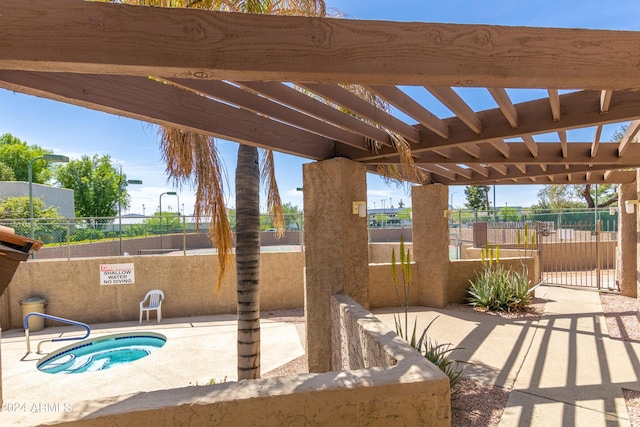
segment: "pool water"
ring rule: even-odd
[[[63,348],[45,357],[38,362],[37,367],[40,371],[53,374],[58,373],[79,373],[103,370],[129,363],[147,356],[165,344],[167,339],[163,335],[149,332],[139,333],[116,334],[83,341]]]

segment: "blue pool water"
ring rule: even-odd
[[[145,357],[165,344],[167,339],[163,335],[149,332],[138,333],[116,334],[83,341],[63,348],[45,357],[38,362],[37,367],[40,371],[47,373],[78,373],[102,370],[132,362],[141,358]]]

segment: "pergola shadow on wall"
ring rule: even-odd
[[[339,349],[330,325],[332,294],[345,293],[367,309],[368,301],[367,222],[351,209],[366,198],[366,172],[379,173],[393,165],[402,178],[422,185],[412,188],[414,260],[421,278],[416,287],[421,304],[441,307],[447,304],[448,226],[442,211],[447,209],[447,185],[510,184],[619,183],[627,186],[625,199],[637,199],[634,170],[640,160],[640,145],[633,143],[640,126],[640,33],[632,32],[347,20],[343,19],[259,15],[143,7],[69,0],[58,0],[54,9],[48,0],[4,0],[0,23],[0,87],[150,122],[195,131],[212,136],[317,160],[304,166],[304,178],[307,345],[310,372],[326,372],[337,368],[331,356]],[[346,88],[349,84],[363,86],[403,114],[395,114],[361,100]],[[466,87],[476,88],[492,100],[492,107],[475,107],[461,95]],[[601,141],[604,125],[629,125],[620,142]],[[402,158],[410,157],[423,174],[422,180],[405,174]],[[437,102],[451,111],[451,117],[437,117],[430,102]],[[589,140],[572,140],[575,129],[589,129]],[[399,155],[399,142],[406,141],[411,155]],[[430,94],[426,103],[418,92]]]

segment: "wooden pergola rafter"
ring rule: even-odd
[[[240,14],[183,9],[167,9],[67,0],[58,0],[54,9],[47,0],[4,0],[0,23],[0,87],[155,123],[177,127],[316,160],[344,157],[367,164],[368,170],[376,173],[379,165],[399,165],[400,159],[393,142],[398,138],[408,141],[416,165],[426,172],[430,181],[448,184],[631,182],[640,160],[640,147],[634,143],[640,128],[640,33],[632,32],[390,22]],[[457,87],[484,87],[492,107],[475,108]],[[347,85],[360,85],[375,94],[391,108],[376,107],[348,91]],[[629,125],[621,142],[602,142],[603,125]],[[517,103],[511,89],[544,89],[547,95]],[[586,140],[572,140],[570,131],[588,128]],[[416,95],[418,89],[428,93],[441,104],[435,105]],[[435,113],[443,106],[452,114],[447,118]]]

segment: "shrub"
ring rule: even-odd
[[[96,240],[100,240],[105,238],[104,233],[100,230],[93,228],[78,228],[71,236],[70,241],[83,241],[87,240],[91,241]]]
[[[425,329],[415,347],[424,357],[436,366],[449,378],[450,388],[452,395],[458,392],[457,385],[462,375],[463,368],[459,365],[464,362],[449,358],[450,353],[459,348],[453,347],[450,343],[440,344],[435,340],[431,340],[427,335],[428,329],[439,316],[436,316]]]
[[[504,311],[511,312],[524,310],[531,303],[531,295],[529,292],[529,287],[530,281],[525,267],[522,273],[518,273],[512,269],[506,270],[501,264],[485,264],[482,272],[478,274],[475,281],[470,281],[471,286],[468,291],[469,295],[468,302],[472,306],[489,311]]]

